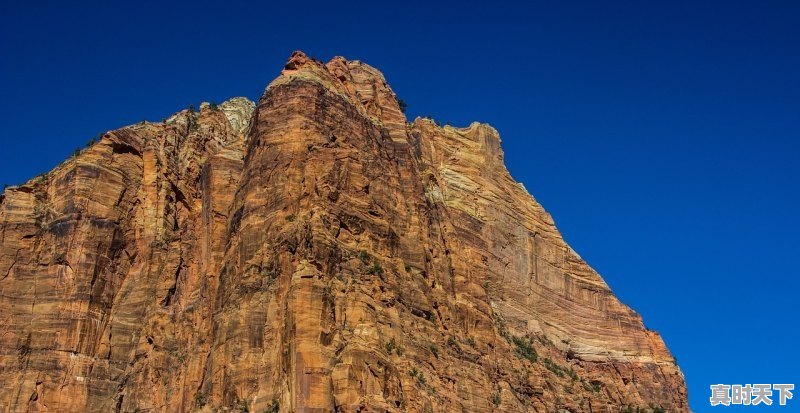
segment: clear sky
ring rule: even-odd
[[[694,411],[800,411],[800,394],[784,408],[709,408],[710,383],[800,383],[798,316],[800,236],[800,1],[633,1],[627,2],[557,1],[479,5],[464,1],[441,5],[407,2],[283,2],[257,5],[253,2],[203,1],[181,2],[5,2],[0,16],[0,183],[14,184],[48,170],[100,132],[147,119],[157,121],[188,105],[243,95],[255,100],[295,48],[325,61],[336,55],[362,60],[382,70],[398,95],[408,103],[410,116],[427,114],[460,127],[474,120],[490,123],[500,131],[509,169],[552,214],[569,243],[601,273],[621,300],[642,314],[647,326],[661,332],[685,373]]]

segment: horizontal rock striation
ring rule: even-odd
[[[464,128],[442,127],[427,118],[408,122],[384,76],[370,65],[337,57],[325,64],[296,51],[256,105],[243,98],[180,112],[161,123],[144,123],[118,129],[48,173],[5,191],[0,201],[0,409],[5,411],[124,412],[144,411],[391,412],[617,412],[626,407],[688,412],[683,376],[659,335],[644,328],[640,317],[616,299],[604,281],[565,243],[548,214],[506,170],[497,131],[479,122]]]

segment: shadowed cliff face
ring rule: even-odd
[[[639,316],[615,298],[601,278],[565,244],[548,214],[505,170],[499,136],[491,126],[475,123],[466,128],[440,127],[425,118],[408,124],[383,76],[369,65],[336,57],[326,65],[296,52],[256,105],[240,98],[195,112],[182,111],[162,123],[145,123],[109,132],[97,143],[45,175],[8,190],[0,200],[0,400],[0,409],[12,411],[175,411],[422,412],[555,411],[616,412],[626,406],[688,411],[683,377],[658,334],[645,329]]]

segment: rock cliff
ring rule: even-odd
[[[382,74],[366,64],[338,57],[325,64],[296,51],[256,104],[242,98],[180,112],[160,123],[145,122],[116,130],[46,174],[3,192],[0,207],[0,410],[18,412],[248,411],[253,412],[617,412],[631,408],[688,412],[684,377],[658,334],[646,329],[637,314],[617,300],[603,280],[565,243],[548,214],[505,169],[498,133],[489,125],[474,123],[466,128],[442,127],[427,118],[408,122]]]

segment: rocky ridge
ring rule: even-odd
[[[9,411],[78,411],[465,412],[616,412],[630,408],[688,412],[683,376],[659,335],[645,328],[639,316],[616,298],[602,279],[563,240],[549,215],[505,169],[498,132],[479,122],[465,128],[443,127],[424,117],[408,122],[382,73],[368,65],[338,57],[325,64],[296,51],[256,104],[243,98],[180,112],[160,123],[147,122],[115,130],[47,174],[6,190],[0,200],[0,383],[0,408]]]

